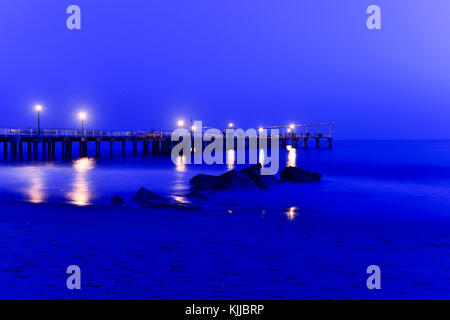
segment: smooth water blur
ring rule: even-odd
[[[268,197],[244,197],[232,199],[228,198],[222,201],[238,206],[246,204],[255,206],[287,208],[287,216],[293,218],[300,205],[310,209],[325,208],[333,206],[348,210],[357,209],[362,203],[371,205],[364,210],[375,210],[385,206],[402,211],[418,210],[426,207],[427,212],[448,212],[450,183],[450,141],[336,141],[332,150],[323,145],[321,148],[297,149],[290,147],[280,152],[280,171],[286,166],[297,166],[322,173],[324,178],[320,184],[295,185],[281,186],[275,200]],[[240,169],[246,166],[230,164],[208,166],[204,165],[189,165],[180,157],[177,164],[173,164],[168,156],[117,156],[110,158],[105,156],[99,160],[84,158],[72,161],[6,163],[0,164],[0,198],[4,200],[22,200],[34,203],[51,202],[65,202],[81,206],[98,203],[107,203],[110,197],[117,194],[128,201],[140,187],[145,187],[152,191],[179,201],[188,202],[189,180],[198,173],[218,174],[234,168]],[[232,152],[228,152],[227,158],[236,161],[236,155]]]

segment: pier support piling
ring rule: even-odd
[[[152,154],[159,154],[160,152],[160,141],[152,141]]]
[[[23,159],[23,141],[19,141],[19,160],[22,161]]]
[[[133,155],[136,155],[134,156],[138,155],[137,140],[133,140]]]
[[[33,142],[29,141],[27,143],[27,158],[30,162],[32,159],[32,143]]]
[[[122,156],[125,156],[126,154],[126,140],[122,140]]]
[[[42,142],[42,158],[44,161],[47,160],[47,147],[46,142],[44,139]]]
[[[33,143],[33,160],[37,161],[38,159],[38,143],[39,142],[35,141]]]
[[[150,141],[143,141],[143,154],[144,156],[149,155],[150,151],[149,145]]]
[[[95,158],[97,158],[97,159],[101,157],[101,141],[99,140],[98,139],[95,143]]]
[[[52,146],[51,141],[47,141],[47,159],[50,160],[52,159]]]
[[[3,142],[3,158],[6,162],[8,159],[8,143],[5,139]]]
[[[10,145],[11,159],[12,161],[16,161],[17,159],[17,141],[10,141]]]
[[[56,145],[55,140],[52,140],[51,143],[51,151],[52,149],[51,155],[51,159],[54,160],[56,159]]]

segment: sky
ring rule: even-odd
[[[450,2],[446,0],[423,1],[343,0],[102,0],[2,0],[0,4],[0,127],[36,127],[35,103],[42,103],[41,126],[47,128],[75,128],[80,126],[77,115],[80,110],[88,112],[86,127],[101,129],[173,129],[178,119],[202,120],[204,125],[221,128],[231,122],[244,129],[262,126],[336,121],[334,132],[337,139],[450,139],[449,119],[450,115]],[[367,7],[373,4],[380,6],[382,30],[370,30],[366,27]],[[71,3],[81,7],[81,30],[68,30],[66,9]]]

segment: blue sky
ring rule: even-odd
[[[336,121],[336,138],[349,139],[385,139],[450,138],[448,122],[450,115],[450,43],[448,39],[450,8],[449,0],[422,1],[338,0],[236,0],[218,1],[194,0],[190,1],[116,0],[43,0],[37,1],[3,0],[0,5],[0,94],[1,126],[35,126],[36,119],[33,105],[38,102],[43,105],[42,127],[79,127],[76,115],[81,109],[89,113],[87,127],[115,129],[172,128],[178,118],[203,120],[204,125],[222,127],[231,121],[244,128],[293,123]],[[82,12],[82,31],[69,31],[66,27],[66,8],[72,4],[80,5]],[[371,31],[366,28],[366,8],[371,4],[380,5],[382,12],[382,30]]]

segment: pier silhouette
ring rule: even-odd
[[[101,158],[101,143],[109,143],[109,155],[114,156],[114,144],[121,143],[121,155],[127,155],[127,144],[132,143],[132,155],[170,154],[177,141],[171,141],[172,130],[126,131],[83,129],[66,129],[0,128],[0,141],[3,145],[3,160],[22,161],[26,153],[27,160],[56,160],[57,143],[60,145],[61,158],[67,160],[77,157],[81,158],[91,156],[97,158]],[[285,126],[275,126],[263,127],[259,129],[279,129],[278,135],[280,147],[285,148],[289,145],[295,148],[302,147],[307,149],[309,140],[315,141],[315,146],[319,149],[321,140],[327,140],[329,148],[332,148],[332,127],[335,123],[316,123]],[[245,148],[258,148],[258,145],[253,145],[246,137],[245,142]],[[94,143],[93,154],[88,154],[88,143]],[[78,153],[73,151],[74,142],[78,145]],[[322,132],[323,127],[329,128],[328,132]],[[272,137],[269,131],[267,138]],[[226,134],[224,129],[224,143]]]

